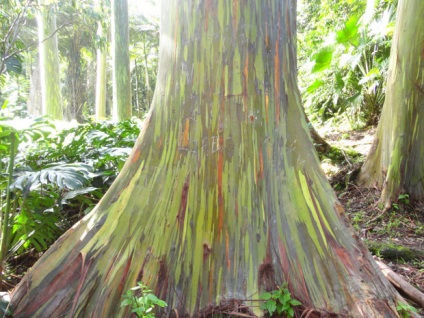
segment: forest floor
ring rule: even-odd
[[[393,205],[391,209],[385,211],[379,203],[380,191],[374,188],[360,188],[348,181],[340,184],[336,182],[342,178],[348,179],[348,174],[359,167],[352,162],[345,161],[341,164],[335,165],[329,160],[324,159],[322,166],[330,181],[354,228],[373,254],[388,266],[388,267],[422,292],[424,292],[424,202],[412,202],[407,195],[400,197],[398,203]],[[328,131],[324,128],[316,128],[321,136],[331,145],[342,149],[346,152],[352,150],[361,154],[363,160],[367,154],[372,144],[375,128],[352,131],[345,129]],[[424,314],[424,309],[421,307],[421,314]]]

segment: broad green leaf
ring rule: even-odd
[[[0,138],[6,137],[10,135],[12,132],[13,131],[7,130],[5,131],[0,131]]]
[[[282,293],[284,294],[280,294],[279,299],[279,301],[283,304],[285,304],[290,301],[291,297],[290,293]]]
[[[147,294],[147,298],[153,302],[154,303],[156,303],[159,299],[153,294]]]
[[[266,303],[266,309],[269,313],[271,317],[274,312],[275,312],[276,308],[276,302],[273,300],[268,300]]]
[[[322,80],[318,79],[316,79],[311,85],[307,87],[306,91],[308,94],[312,94],[318,89],[326,83]]]
[[[271,295],[272,297],[271,293],[267,292],[263,292],[265,293],[261,293],[259,296],[260,299],[263,300],[267,300],[271,299]]]
[[[346,22],[344,28],[336,33],[336,41],[341,44],[345,44],[349,43],[354,46],[357,46],[359,43],[359,35],[358,31],[359,29],[358,22],[359,18],[357,16],[353,16]]]
[[[323,71],[331,66],[332,57],[333,53],[333,49],[331,48],[326,48],[317,53],[313,56],[313,59],[315,63],[312,69],[312,73],[320,72]]]
[[[290,300],[290,304],[293,306],[297,306],[302,305],[302,303],[295,299],[291,299],[293,300]]]

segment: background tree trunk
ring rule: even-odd
[[[41,83],[40,76],[39,57],[37,53],[34,59],[34,62],[31,67],[30,80],[30,89],[27,106],[28,113],[33,116],[42,116],[42,102]]]
[[[395,31],[393,38],[388,77],[385,102],[373,145],[359,176],[359,184],[383,188],[381,200],[387,208],[390,207],[392,202],[396,201],[400,193],[407,193],[415,200],[424,200],[424,142],[424,49],[424,0],[400,0],[398,6]]]
[[[67,120],[77,120],[78,122],[82,122],[84,118],[83,113],[83,109],[87,99],[86,88],[86,83],[85,79],[88,77],[84,73],[85,68],[82,66],[83,60],[81,55],[82,41],[82,34],[80,30],[74,27],[72,36],[70,36],[70,43],[68,57],[69,60],[66,72],[65,88],[64,91],[67,96],[65,112]]]
[[[130,72],[129,49],[128,13],[128,4],[127,0],[112,0],[112,49],[113,71],[113,112],[112,116],[114,120],[119,121],[131,118],[132,109],[131,108],[131,93]]]
[[[99,45],[96,52],[97,58],[97,63],[96,67],[97,71],[96,84],[95,110],[96,118],[99,119],[106,119],[106,83],[107,55],[107,45],[106,34],[103,30],[103,22],[98,20],[97,37],[100,42],[97,44]],[[100,0],[99,5],[100,7],[105,4]]]
[[[397,317],[394,290],[383,276],[360,239],[351,232],[343,211],[318,164],[300,103],[296,71],[296,10],[294,1],[173,1],[163,2],[160,64],[153,104],[142,133],[123,170],[97,207],[56,242],[25,277],[13,294],[11,302],[15,317],[130,317],[129,309],[119,307],[122,293],[141,280],[169,305],[158,315],[197,316],[223,305],[241,303],[257,306],[258,302],[248,302],[262,290],[273,290],[286,281],[292,294],[303,303],[306,309],[313,308],[319,312],[356,317]]]
[[[56,22],[56,16],[54,10],[54,4],[50,4],[50,1],[43,0],[39,0],[40,8],[40,12],[38,16],[39,42],[40,70],[43,112],[43,115],[47,115],[55,119],[61,120],[63,116],[60,87],[60,79],[57,37],[55,33],[57,31]]]

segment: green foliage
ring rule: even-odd
[[[354,127],[377,124],[385,96],[384,85],[387,76],[394,19],[394,7],[390,1],[376,1],[374,5],[369,1],[340,1],[337,5],[329,1],[323,0],[320,7],[315,7],[315,2],[306,2],[302,11],[299,11],[300,23],[311,23],[317,27],[299,26],[299,59],[302,66],[299,71],[299,78],[305,106],[312,115],[310,118],[319,117],[322,121],[345,113]],[[316,15],[320,15],[326,24],[321,21],[317,21],[312,16],[311,10]],[[311,20],[302,22],[306,14]]]
[[[398,303],[396,308],[399,314],[402,318],[407,318],[411,317],[411,313],[417,313],[417,309],[410,305],[405,303]]]
[[[131,42],[130,49],[130,56],[134,63],[134,67],[131,73],[132,96],[133,102],[133,112],[140,118],[147,112],[150,107],[156,83],[156,77],[158,65],[159,37],[159,26],[158,21],[143,16],[130,19],[130,38]]]
[[[271,316],[275,313],[279,314],[283,314],[289,317],[294,317],[294,307],[302,305],[298,300],[292,298],[291,294],[288,289],[286,282],[280,289],[269,292],[265,292],[260,294],[259,298],[263,301],[260,305],[260,308],[265,311]]]
[[[91,210],[103,195],[122,167],[140,131],[136,123],[131,121],[114,124],[105,122],[99,123],[89,123],[58,131],[53,123],[46,119],[41,118],[28,123],[24,129],[13,130],[3,122],[0,126],[0,152],[1,156],[0,177],[0,205],[3,214],[8,216],[7,227],[7,246],[5,252],[9,255],[22,252],[33,247],[39,251],[43,250],[78,219]],[[13,168],[9,174],[4,171],[10,161],[9,157],[12,148],[9,138],[13,134],[17,141],[14,147],[16,153]],[[9,201],[5,200],[9,192]]]
[[[141,282],[138,282],[137,286],[130,289],[123,295],[123,299],[121,303],[121,307],[131,306],[131,312],[134,313],[137,317],[150,318],[154,317],[153,311],[156,306],[161,307],[167,306],[166,302],[158,298],[154,295],[150,289]]]
[[[394,211],[399,211],[401,206],[408,205],[410,202],[409,198],[409,194],[400,194],[398,197],[398,201],[396,203],[392,203],[392,207]]]

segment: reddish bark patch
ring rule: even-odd
[[[169,272],[166,263],[166,257],[163,257],[159,262],[159,269],[157,277],[157,282],[158,282],[155,290],[155,294],[161,299],[165,299],[168,293],[169,276]]]
[[[58,272],[53,280],[42,282],[40,285],[39,290],[43,290],[43,293],[39,293],[35,296],[30,297],[30,299],[26,297],[19,303],[13,305],[14,308],[18,308],[14,312],[14,316],[21,317],[31,317],[33,313],[37,311],[40,307],[48,303],[45,312],[47,313],[59,306],[62,303],[66,303],[65,299],[70,299],[72,296],[74,288],[73,287],[79,280],[81,276],[82,258],[78,256],[72,261],[67,262],[65,266],[62,267],[62,271]],[[58,292],[64,290],[68,290],[68,294],[60,293]],[[30,279],[30,275],[26,277]],[[26,283],[24,280],[22,284]]]
[[[131,162],[131,163],[135,164],[133,163],[137,162],[140,156],[141,151],[139,150],[141,149],[136,148],[133,153],[132,155]]]
[[[277,286],[275,282],[275,272],[273,267],[271,263],[269,262],[264,262],[259,266],[258,281],[258,286],[260,290],[270,291],[278,289],[277,288]]]
[[[76,307],[77,306],[82,287],[84,283],[93,260],[91,258],[86,266],[85,261],[86,255],[82,253],[81,254],[82,262],[81,275],[77,289],[76,294],[74,298],[73,305],[71,311],[71,316],[74,316]]]
[[[209,247],[205,242],[203,245],[203,262],[205,262],[209,255],[210,255],[212,251],[211,247]]]
[[[128,259],[125,266],[121,279],[119,284],[118,291],[119,289],[119,294],[122,294],[126,281],[129,272],[131,267],[132,262],[132,258],[133,254],[132,252],[131,255]]]
[[[184,184],[182,191],[181,197],[181,201],[179,211],[177,215],[177,221],[180,228],[181,230],[183,227],[184,222],[187,206],[188,195],[189,187],[189,179],[190,175],[188,175]]]

